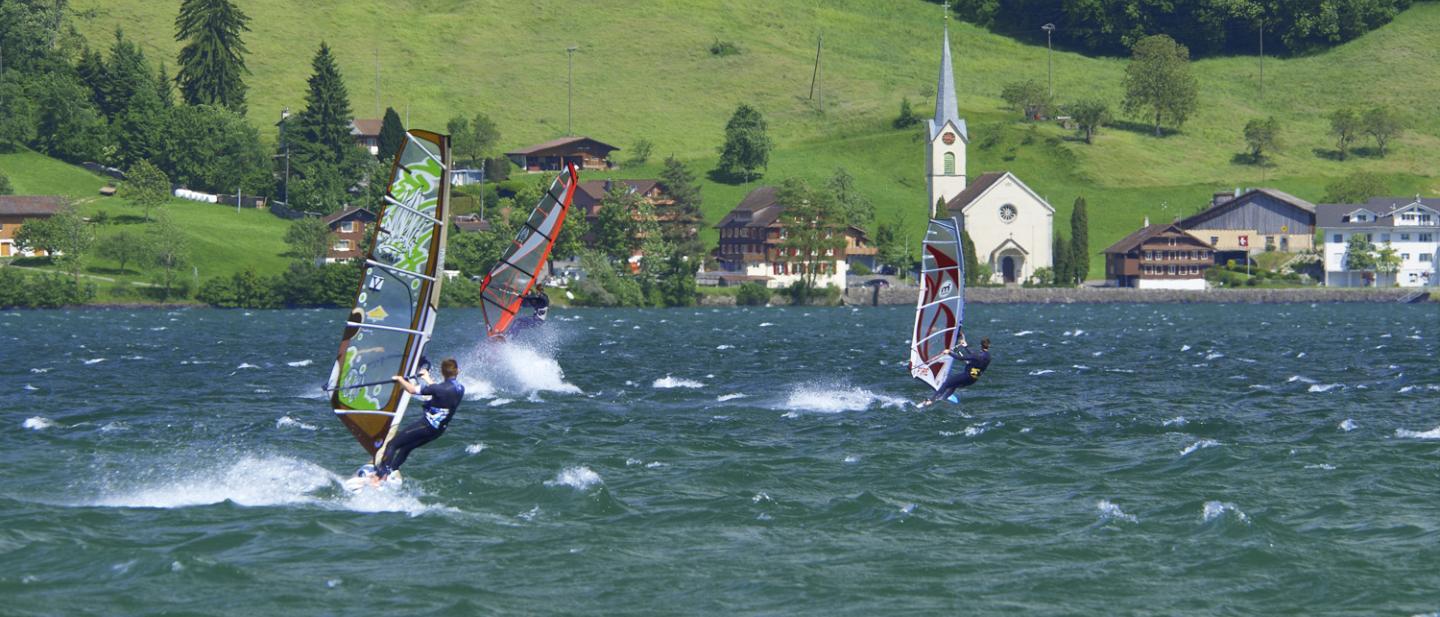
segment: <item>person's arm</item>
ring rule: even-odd
[[[422,388],[416,383],[409,380],[403,376],[396,375],[391,378],[402,386],[406,391],[412,395],[422,394]],[[430,377],[428,370],[422,369],[419,375],[428,385],[433,385],[433,381]]]

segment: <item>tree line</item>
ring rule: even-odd
[[[1137,41],[1153,34],[1166,34],[1203,56],[1259,52],[1261,32],[1265,37],[1266,54],[1306,54],[1347,42],[1388,22],[1411,4],[1411,0],[1173,0],[1165,3],[1136,0],[957,0],[952,3],[958,16],[993,30],[1037,44],[1047,41],[1041,25],[1054,23],[1053,41],[1056,45],[1093,54],[1125,55]]]

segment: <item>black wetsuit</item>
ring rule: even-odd
[[[544,314],[550,303],[548,296],[543,291],[525,296],[522,300],[522,306],[532,309],[536,317],[543,319]]]
[[[964,347],[952,351],[951,355],[957,360],[965,362],[965,367],[953,367],[948,377],[931,400],[937,401],[949,398],[956,390],[967,387],[976,383],[983,372],[987,369],[991,359],[988,351],[983,349],[977,353],[971,353],[969,349]]]
[[[385,457],[377,467],[377,472],[383,476],[399,469],[404,463],[411,451],[436,439],[443,434],[464,396],[464,387],[452,378],[442,382],[425,386],[420,390],[420,394],[432,397],[425,403],[423,416],[401,429],[391,441],[386,450]]]

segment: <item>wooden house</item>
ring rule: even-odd
[[[1216,192],[1206,209],[1180,221],[1179,226],[1212,245],[1216,252],[1216,264],[1232,259],[1244,264],[1250,255],[1265,251],[1298,252],[1314,248],[1316,208],[1313,203],[1281,191],[1267,188],[1259,188],[1246,191]]]
[[[1184,230],[1176,223],[1150,225],[1148,224],[1105,249],[1106,275],[1116,286],[1146,289],[1189,289],[1202,290],[1206,288],[1205,273],[1214,263],[1214,246]]]
[[[366,253],[366,226],[377,220],[377,216],[364,208],[350,207],[323,219],[330,231],[330,240],[325,262],[332,262],[363,258]]]
[[[858,247],[860,255],[873,255],[869,241],[862,230],[854,226],[845,228],[846,242],[839,250],[828,249],[825,255],[802,261],[794,254],[787,255],[782,245],[785,241],[784,223],[780,219],[785,207],[776,201],[776,187],[762,186],[752,191],[716,225],[720,232],[719,245],[715,254],[722,267],[721,280],[727,282],[759,281],[772,288],[784,287],[798,281],[805,267],[813,267],[818,271],[817,284],[822,287],[829,285],[844,289],[848,269],[847,248],[853,246]]]
[[[554,172],[562,170],[566,164],[574,164],[577,169],[611,169],[613,165],[609,158],[610,154],[620,148],[583,136],[572,136],[549,141],[505,153],[508,158],[526,172]]]
[[[65,203],[61,197],[53,196],[28,196],[0,195],[0,257],[45,255],[45,251],[20,251],[15,245],[14,239],[26,221],[52,217],[62,209]]]

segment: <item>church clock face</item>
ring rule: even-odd
[[[942,140],[944,144],[948,145],[952,145],[956,138],[954,134],[947,131],[942,136]]]
[[[1002,221],[1006,223],[1010,223],[1014,221],[1018,214],[1016,207],[1010,204],[1003,204],[999,210],[999,214]]]

